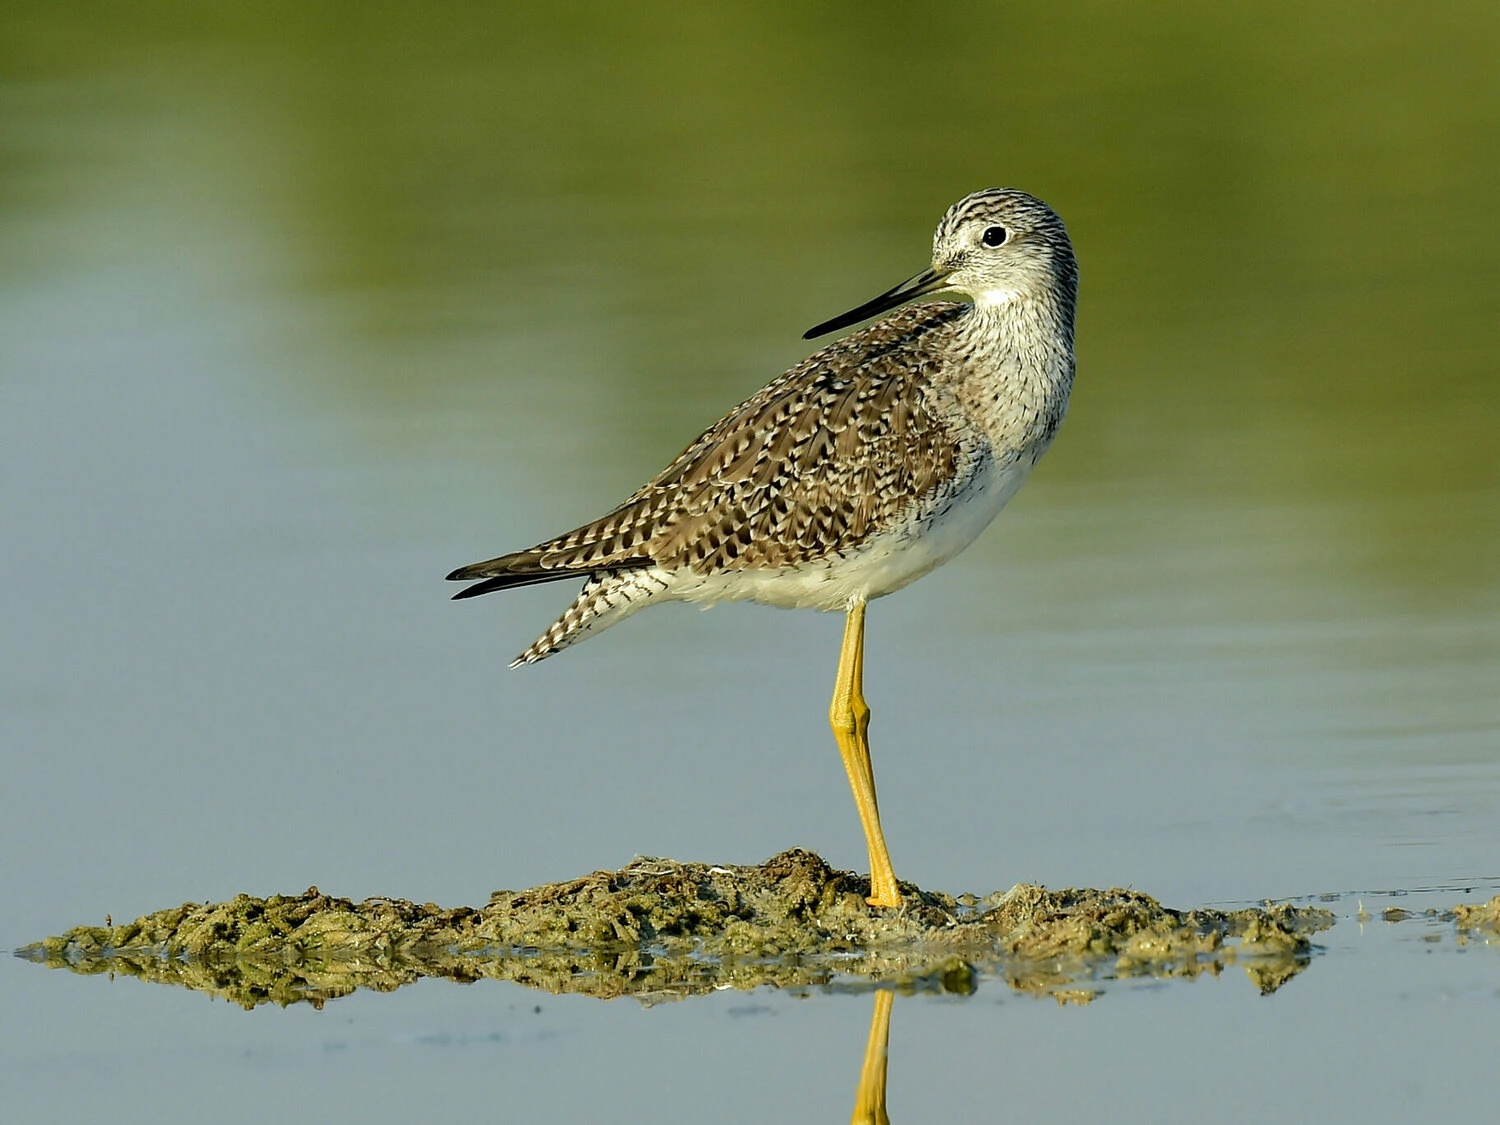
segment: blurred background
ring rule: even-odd
[[[967,191],[1008,184],[1042,196],[1067,220],[1082,266],[1076,394],[1057,445],[997,524],[955,563],[870,610],[867,686],[882,807],[898,874],[936,888],[983,893],[1020,881],[1142,888],[1176,905],[1493,879],[1500,794],[1500,180],[1500,9],[1493,4],[737,4],[83,3],[7,0],[0,25],[0,937],[10,948],[74,925],[200,899],[304,889],[457,903],[650,855],[749,863],[796,844],[862,870],[863,840],[825,719],[842,621],[748,606],[654,609],[536,669],[504,668],[572,596],[557,585],[452,606],[446,571],[556,534],[615,505],[720,414],[807,353],[800,332],[924,267],[937,218]],[[40,1031],[10,1002],[0,1032],[20,1096],[101,1020],[102,991],[15,963],[8,979],[36,1004],[74,1004]],[[1393,1114],[1443,1074],[1395,1041],[1286,1088],[1331,1112],[1353,1083],[1426,1068],[1386,1100]],[[151,995],[162,1036],[233,1056],[238,1036]],[[1212,1042],[1187,1019],[1160,1058],[1192,1059]],[[1127,1029],[1060,1024],[1069,1057],[1089,1027],[1112,1059]],[[1034,1027],[961,1040],[1025,1056]]]
[[[549,536],[612,507],[719,414],[807,352],[800,331],[924,266],[934,222],[955,198],[984,185],[1017,185],[1048,199],[1068,221],[1082,264],[1078,383],[1067,428],[1030,486],[968,555],[870,614],[874,747],[898,870],[927,884],[985,891],[1020,878],[1109,883],[1222,899],[1344,887],[1350,880],[1457,873],[1494,856],[1432,828],[1495,809],[1500,773],[1500,425],[1497,184],[1500,18],[1493,6],[1270,5],[1242,11],[1108,5],[251,5],[10,3],[0,44],[0,489],[5,533],[0,721],[8,766],[3,834],[18,941],[110,907],[122,914],[186,896],[305,886],[458,901],[651,853],[745,863],[795,843],[862,865],[859,832],[824,721],[840,622],[752,607],[656,610],[536,670],[504,667],[572,596],[559,586],[448,606],[447,569]],[[1246,830],[1267,838],[1279,858],[1237,859]],[[1378,854],[1401,843],[1450,849],[1438,858]]]

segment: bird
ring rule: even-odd
[[[809,340],[879,317],[799,362],[709,427],[659,473],[606,515],[535,546],[455,569],[447,579],[472,582],[454,600],[541,583],[582,578],[582,589],[561,615],[510,666],[532,665],[656,602],[685,601],[706,605],[738,600],[846,614],[829,720],[854,796],[870,859],[870,906],[896,909],[903,901],[881,825],[868,737],[870,711],[862,686],[866,603],[901,589],[960,553],[988,526],[1049,448],[1065,415],[1075,374],[1074,333],[1079,268],[1064,222],[1046,202],[1015,188],[991,188],[968,194],[946,210],[935,231],[929,268],[804,334]],[[960,299],[916,301],[931,294]]]

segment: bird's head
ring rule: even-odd
[[[804,337],[810,339],[864,320],[921,295],[952,291],[968,296],[978,305],[997,305],[1016,300],[1053,301],[1066,310],[1070,322],[1077,291],[1077,263],[1061,217],[1042,201],[1016,189],[987,189],[967,195],[948,209],[934,234],[932,267],[864,304],[809,330]]]

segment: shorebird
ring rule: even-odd
[[[1062,220],[1048,205],[1017,189],[988,189],[968,195],[949,208],[935,231],[932,266],[873,299],[807,331],[806,340],[891,312],[804,359],[702,433],[666,469],[603,517],[538,545],[452,571],[449,580],[477,580],[454,599],[562,579],[583,578],[581,593],[511,665],[533,664],[657,601],[682,600],[706,604],[734,600],[847,614],[829,717],[865,832],[871,871],[871,906],[898,907],[902,898],[881,827],[868,739],[870,710],[861,692],[866,601],[897,591],[961,552],[992,521],[1049,447],[1065,414],[1073,377],[1077,263]],[[941,291],[964,296],[968,301],[906,302]]]

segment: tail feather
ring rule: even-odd
[[[553,624],[511,663],[512,668],[525,664],[533,664],[567,647],[588,635],[608,627],[638,611],[653,597],[668,590],[668,582],[656,570],[634,569],[618,572],[596,572],[591,575],[576,599]]]

